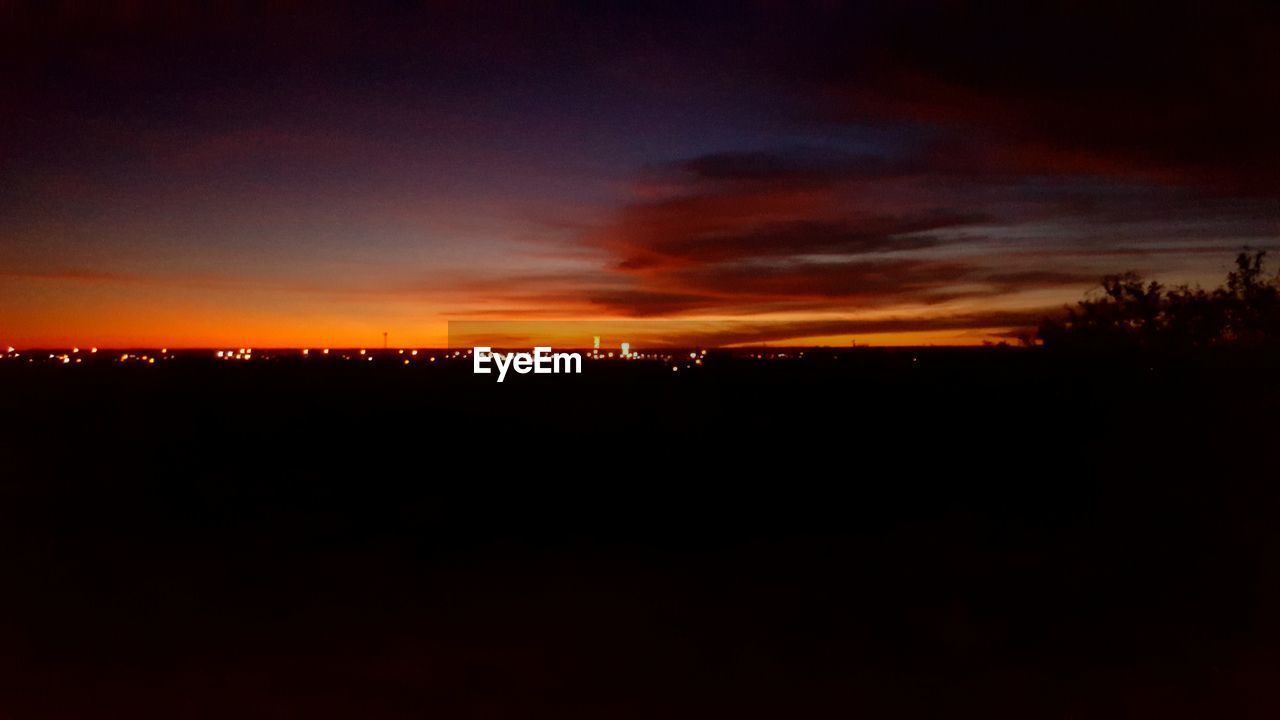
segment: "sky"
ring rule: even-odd
[[[1095,289],[1102,275],[1134,270],[1169,283],[1215,285],[1241,248],[1280,248],[1280,11],[1261,3],[1046,3],[1033,9],[1013,3],[491,3],[217,3],[198,9],[171,3],[0,2],[0,297],[0,342],[21,347],[374,346],[386,331],[393,346],[445,345],[450,321],[635,322],[696,331],[701,344],[971,344],[1012,338]]]

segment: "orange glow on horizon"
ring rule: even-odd
[[[449,320],[473,316],[515,328],[503,338],[509,346],[590,347],[592,335],[607,336],[609,350],[619,350],[621,342],[633,342],[636,348],[710,346],[834,346],[975,345],[1006,338],[1008,325],[912,330],[910,325],[957,313],[979,313],[986,309],[978,305],[881,307],[847,320],[874,324],[867,332],[804,332],[806,326],[829,321],[830,314],[786,313],[638,319],[618,316],[597,318],[589,304],[568,308],[562,299],[545,306],[536,293],[499,312],[484,307],[479,298],[451,294],[439,299],[378,298],[364,303],[265,290],[246,291],[229,301],[224,294],[156,285],[133,285],[72,279],[19,280],[0,289],[0,324],[7,336],[0,339],[18,348],[108,348],[161,347],[177,349],[236,348],[381,347],[383,331],[397,347],[448,347],[451,340],[463,347],[477,344],[449,335]],[[741,330],[761,323],[785,330],[760,339],[742,339]],[[550,313],[561,306],[560,317],[591,319],[530,320]],[[639,323],[650,328],[640,335],[627,329]],[[902,330],[875,324],[887,321],[901,322]],[[522,325],[537,322],[537,332],[521,330]],[[545,328],[564,324],[566,329],[547,334]],[[787,338],[785,328],[795,326],[795,334]]]

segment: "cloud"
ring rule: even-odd
[[[712,262],[753,258],[810,255],[850,255],[920,249],[935,246],[941,242],[938,238],[919,234],[933,230],[956,227],[985,220],[985,216],[977,214],[964,215],[939,212],[915,217],[883,216],[844,219],[839,221],[793,220],[766,223],[739,228],[730,222],[721,227],[690,228],[688,233],[673,229],[648,243],[634,246],[634,254],[620,261],[619,268],[631,270],[640,270],[662,265],[677,265],[687,262]]]
[[[861,54],[849,69],[838,66],[811,75],[847,114],[824,117],[849,126],[868,119],[890,120],[905,128],[874,152],[852,152],[836,147],[801,146],[706,153],[651,168],[640,179],[634,200],[618,209],[612,222],[585,235],[587,244],[604,251],[608,268],[632,283],[630,292],[595,295],[596,302],[612,311],[644,317],[714,308],[730,313],[792,308],[839,310],[889,306],[895,303],[942,304],[956,300],[1056,290],[1062,296],[1093,283],[1101,273],[1091,257],[1104,257],[1110,247],[1151,247],[1154,254],[1175,253],[1189,241],[1229,248],[1274,236],[1280,225],[1278,198],[1227,192],[1195,164],[1157,163],[1111,147],[1098,128],[1083,129],[1074,137],[1040,129],[1036,106],[1043,94],[1029,90],[1031,108],[1010,108],[1019,100],[1002,94],[997,72],[987,67],[970,86],[924,72],[933,53],[901,37],[882,49],[884,61],[867,80]],[[1089,121],[1104,128],[1130,121],[1091,117]],[[1022,88],[1022,68],[1010,88]],[[908,77],[902,86],[880,81]],[[1048,61],[1037,50],[1030,62]]]
[[[989,312],[946,314],[928,317],[895,317],[863,320],[843,319],[778,322],[741,321],[722,323],[715,327],[690,328],[682,334],[677,326],[666,331],[656,324],[652,329],[655,337],[661,337],[666,345],[677,347],[701,344],[718,346],[758,344],[793,341],[827,337],[974,330],[1001,337],[1019,337],[1022,331],[1035,326],[1058,308],[1037,308],[1018,312]]]
[[[771,151],[724,152],[707,154],[676,163],[672,168],[691,179],[702,181],[760,182],[785,183],[792,185],[823,184],[835,181],[870,178],[881,178],[905,173],[911,170],[910,165],[872,154],[851,154],[836,150],[808,147]]]
[[[516,13],[431,5],[367,10],[144,13],[84,8],[55,23],[23,9],[2,33],[13,80],[0,95],[22,111],[0,119],[11,158],[0,171],[12,186],[0,248],[38,268],[132,266],[128,258],[147,258],[147,275],[52,271],[48,279],[281,289],[365,305],[410,303],[517,316],[608,314],[649,318],[803,311],[826,315],[909,306],[955,320],[977,307],[1028,307],[1072,297],[1101,273],[1127,269],[1132,256],[1157,269],[1162,256],[1268,243],[1280,229],[1280,109],[1274,81],[1280,62],[1280,10],[1259,2],[1169,3],[1156,10],[1122,3],[977,4],[926,1],[901,4],[748,5],[734,8],[574,7]],[[507,263],[496,248],[527,232],[518,222],[533,224],[543,256]],[[130,239],[75,258],[105,232]],[[51,215],[74,232],[31,232]],[[614,181],[635,173],[630,193],[618,198]],[[280,261],[276,268],[256,267],[258,256]]]
[[[591,303],[611,312],[642,317],[706,310],[739,313],[794,309],[835,310],[879,308],[902,303],[936,305],[955,300],[1082,284],[1097,273],[1070,268],[1020,267],[993,257],[991,234],[1068,214],[1075,218],[1092,213],[1149,213],[1148,205],[1117,203],[1113,196],[1122,190],[1077,184],[1058,186],[1011,176],[966,175],[947,159],[933,164],[917,148],[893,161],[831,151],[783,149],[776,151],[724,152],[693,157],[667,165],[668,184],[656,199],[647,184],[635,201],[619,209],[612,222],[587,234],[587,242],[603,251],[608,269],[627,283],[627,290],[591,293]]]
[[[801,150],[726,152],[698,156],[666,166],[667,183],[656,198],[642,197],[620,209],[613,222],[588,237],[589,242],[613,255],[620,272],[649,273],[695,264],[718,263],[764,258],[788,258],[818,255],[858,255],[926,249],[943,243],[938,231],[952,231],[996,220],[989,212],[910,198],[901,185],[924,170],[910,162],[810,148]]]
[[[731,314],[795,311],[867,310],[903,305],[937,305],[963,298],[985,298],[1047,288],[1083,288],[1097,281],[1090,274],[1046,271],[994,273],[979,263],[915,259],[882,261],[701,264],[639,278],[637,289],[586,294],[592,305],[611,314],[639,317],[675,316],[693,311],[709,310]]]
[[[1006,289],[1019,289],[1029,287],[1050,287],[1062,285],[1075,285],[1096,282],[1097,278],[1089,274],[1077,272],[1067,272],[1048,270],[1031,270],[1027,271],[993,273],[986,276],[985,280]]]
[[[937,128],[953,154],[987,158],[989,165],[1022,174],[1081,173],[1136,177],[1196,186],[1214,192],[1280,194],[1280,139],[1273,130],[1280,122],[1280,95],[1274,92],[1274,74],[1280,66],[1280,9],[1262,2],[1136,4],[1064,1],[1011,6],[985,3],[911,3],[887,14],[869,43],[855,47],[841,42],[837,32],[822,33],[793,56],[775,58],[779,75],[809,80],[813,115],[843,123],[911,123]]]
[[[675,276],[678,284],[702,288],[727,297],[742,296],[757,298],[822,298],[855,300],[864,305],[877,305],[892,301],[923,299],[930,292],[950,283],[965,280],[972,271],[967,264],[916,260],[875,262],[825,263],[804,262],[781,265],[712,265],[683,270]]]

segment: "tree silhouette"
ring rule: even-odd
[[[1101,298],[1081,301],[1073,308],[1068,308],[1064,318],[1044,320],[1037,335],[1045,346],[1051,348],[1098,351],[1136,350],[1165,352],[1179,352],[1216,347],[1274,347],[1280,344],[1280,275],[1267,279],[1263,266],[1265,251],[1243,252],[1236,257],[1236,270],[1229,273],[1224,285],[1211,291],[1185,285],[1168,288],[1155,281],[1147,281],[1133,272],[1103,277]]]

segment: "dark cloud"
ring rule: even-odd
[[[674,278],[677,285],[698,288],[727,297],[784,298],[825,298],[855,301],[864,306],[908,300],[921,301],[938,288],[967,279],[972,269],[966,264],[911,260],[877,262],[827,263],[800,262],[781,265],[708,265],[679,271]]]
[[[712,153],[677,163],[676,168],[695,180],[785,182],[791,184],[824,183],[855,179],[884,177],[908,172],[912,169],[909,164],[870,154],[852,155],[837,150],[813,148],[803,148],[775,152],[761,151]]]
[[[838,336],[971,330],[1002,337],[1020,337],[1027,329],[1035,327],[1045,317],[1059,309],[1040,308],[1025,311],[947,314],[924,318],[897,317],[872,320],[819,320],[795,322],[753,322],[749,321],[728,323],[716,329],[699,328],[682,337],[677,331],[664,334],[672,346],[685,346],[699,344],[718,346],[772,343]]]
[[[637,202],[620,210],[614,223],[593,236],[614,260],[614,269],[634,283],[634,292],[596,295],[598,303],[623,314],[649,316],[717,307],[728,312],[796,307],[827,309],[882,307],[894,303],[940,304],[952,300],[1086,284],[1097,272],[1034,266],[1048,259],[1029,255],[1032,267],[1009,270],[1006,263],[966,248],[990,246],[1015,227],[1067,218],[1075,222],[1106,216],[1108,228],[1128,217],[1141,224],[1159,216],[1151,201],[1166,201],[1171,194],[1102,183],[1056,182],[1004,174],[997,177],[981,172],[966,176],[950,165],[933,169],[923,162],[879,163],[872,174],[848,155],[784,152],[719,153],[674,164],[682,180],[661,199]],[[1211,223],[1220,218],[1201,203],[1196,216]]]
[[[1082,290],[1098,280],[1089,274],[1048,271],[992,273],[982,264],[957,261],[946,262],[917,259],[876,261],[698,264],[636,279],[636,289],[624,291],[592,291],[587,294],[593,304],[615,313],[635,317],[656,317],[709,309],[738,314],[779,311],[883,308],[896,305],[935,305],[962,298],[983,298],[1036,289],[1080,286]]]
[[[1043,89],[1031,87],[1050,59],[1037,47],[1010,80],[992,66],[969,77],[930,67],[949,56],[950,36],[937,47],[919,47],[913,29],[883,37],[879,64],[868,66],[864,50],[850,50],[850,67],[817,74],[822,102],[844,103],[845,115],[825,117],[852,125],[870,118],[933,128],[933,132],[906,133],[904,143],[875,155],[814,148],[712,153],[673,163],[666,196],[623,207],[602,244],[616,259],[616,268],[647,289],[711,294],[727,307],[812,303],[826,298],[828,308],[872,307],[897,302],[928,303],[1049,288],[1088,287],[1100,275],[1095,266],[1078,263],[1079,257],[1104,257],[1109,247],[1151,245],[1152,253],[1175,252],[1188,241],[1218,240],[1222,248],[1274,238],[1280,228],[1280,206],[1266,194],[1265,175],[1223,153],[1178,152],[1172,136],[1230,132],[1221,117],[1204,127],[1158,128],[1144,140],[1144,122],[1162,123],[1160,95],[1104,106],[1117,86],[1091,79],[1070,79],[1071,64],[1054,57],[1051,83],[1071,85],[1082,107],[1057,108]],[[816,256],[880,255],[911,252],[904,261],[812,262]],[[998,51],[978,47],[969,63],[1013,62]],[[1135,105],[1149,110],[1142,121],[1111,117],[1115,109]],[[1026,251],[1014,270],[1000,243]],[[1255,148],[1265,158],[1275,140],[1261,137]],[[1262,92],[1248,74],[1242,94]],[[640,304],[632,310],[641,315],[659,311]],[[1103,73],[1089,61],[1083,71]],[[1032,21],[1032,34],[1048,30]],[[1244,122],[1245,136],[1257,130]]]
[[[613,311],[635,316],[660,316],[700,309],[715,307],[719,304],[714,297],[686,292],[664,292],[644,290],[624,290],[622,291],[589,291],[586,295],[586,300],[593,305]]]
[[[1136,174],[1196,185],[1212,191],[1280,193],[1280,138],[1273,130],[1280,122],[1280,94],[1274,92],[1276,72],[1280,69],[1280,9],[1272,3],[1235,1],[1219,3],[1173,2],[1159,4],[1065,1],[1044,3],[910,3],[886,17],[871,46],[847,47],[831,31],[779,65],[781,74],[813,81],[817,112],[849,122],[881,121],[923,123],[953,132],[954,150],[983,154],[1021,172],[1054,174],[1081,169],[1113,174]]]
[[[1097,278],[1092,275],[1081,273],[1046,270],[1032,270],[1028,271],[995,273],[986,276],[986,281],[1007,288],[1024,288],[1029,286],[1048,287],[1096,282]]]
[[[837,254],[842,255],[922,249],[939,245],[939,238],[918,233],[981,222],[988,217],[978,214],[953,214],[937,212],[914,217],[879,216],[833,222],[802,220],[766,224],[744,230],[714,229],[686,234],[670,233],[639,249],[638,253],[621,261],[621,269],[636,270],[674,262],[694,261],[709,262],[755,258]]]
[[[612,225],[595,234],[595,241],[617,257],[616,267],[624,272],[653,273],[688,265],[772,258],[782,261],[814,255],[856,255],[929,249],[945,242],[937,231],[955,232],[967,226],[995,221],[995,217],[981,208],[961,209],[938,203],[919,203],[886,197],[884,190],[895,186],[880,180],[902,180],[928,171],[910,161],[890,161],[880,157],[809,148],[775,151],[726,152],[699,156],[673,164],[674,182],[659,199],[633,203],[622,209]]]

